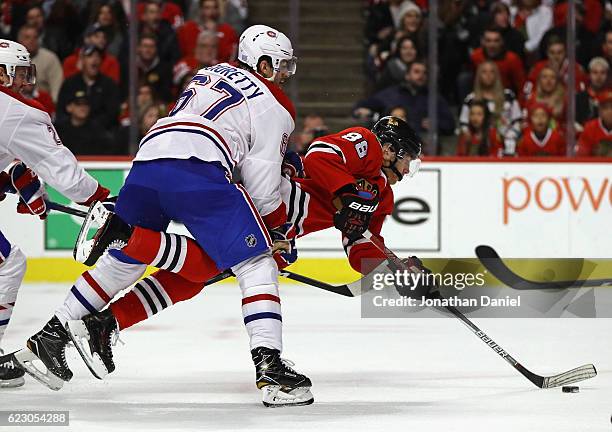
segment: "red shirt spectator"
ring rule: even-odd
[[[491,114],[488,109],[486,101],[481,100],[474,100],[469,109],[468,120],[467,126],[458,138],[457,147],[457,156],[498,156],[502,154],[503,150],[503,144],[495,128],[491,126]]]
[[[524,91],[528,93],[531,87],[536,81],[543,68],[549,67],[555,71],[562,79],[566,87],[568,83],[569,62],[566,56],[566,50],[564,42],[556,38],[551,38],[548,44],[547,51],[547,59],[538,61],[533,67],[529,73]],[[576,89],[583,88],[588,81],[588,77],[581,65],[577,63],[575,65],[575,83]]]
[[[555,127],[561,127],[565,123],[567,103],[565,88],[559,79],[555,71],[549,67],[543,67],[539,75],[534,90],[524,104],[524,108],[530,109],[536,104],[540,103],[546,105],[556,123]]]
[[[518,156],[564,156],[566,153],[566,142],[562,133],[556,128],[551,126],[551,113],[549,107],[540,103],[536,103],[531,108],[529,114],[529,125],[523,130],[523,134],[518,146]]]
[[[232,61],[236,58],[236,54],[238,42],[238,36],[234,30],[230,25],[219,23],[219,9],[217,0],[202,0],[200,4],[200,17],[199,22],[189,20],[177,30],[177,36],[182,56],[185,57],[193,55],[198,35],[205,30],[213,31],[217,34],[218,42],[218,60],[221,62],[227,62]]]
[[[118,60],[112,55],[108,53],[102,53],[102,62],[100,68],[100,72],[112,79],[119,85],[120,79],[120,66]],[[66,58],[63,63],[63,73],[65,78],[75,75],[80,72],[81,68],[80,57],[80,48],[76,52]]]
[[[485,31],[481,41],[481,47],[474,50],[471,55],[471,59],[474,70],[483,62],[486,60],[494,61],[498,66],[504,87],[513,90],[515,94],[519,94],[523,87],[525,80],[525,74],[523,64],[519,56],[511,51],[504,50],[502,35],[499,30],[495,28],[490,28]]]
[[[178,87],[188,73],[189,74],[194,75],[200,68],[211,66],[219,63],[217,56],[217,37],[215,33],[207,31],[203,31],[197,38],[197,44],[195,48],[194,55],[182,58],[173,68],[173,84]]]
[[[579,8],[576,12],[583,15],[582,20],[582,26],[591,33],[598,33],[603,16],[603,11],[602,2],[599,0],[583,0],[581,5],[577,4],[577,7],[582,5],[582,12]],[[568,10],[568,1],[555,4],[553,11],[554,23],[554,27],[559,27],[566,26]]]
[[[84,47],[89,46],[96,46],[102,54],[102,62],[100,70],[102,74],[106,75],[118,84],[120,80],[120,66],[116,57],[107,52],[107,37],[103,26],[95,22],[87,28],[84,35]],[[77,50],[66,58],[63,63],[63,70],[64,78],[67,78],[80,72],[81,68],[80,55],[80,49]]]
[[[612,157],[612,91],[607,91],[599,97],[599,117],[589,121],[585,125],[584,130],[580,136],[576,150],[576,156],[586,157],[591,156],[597,156]]]

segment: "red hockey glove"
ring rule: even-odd
[[[93,202],[98,201],[103,201],[107,199],[110,193],[110,191],[106,188],[98,184],[98,186],[96,190],[92,196],[88,198],[85,202],[79,203],[78,204],[85,206],[90,206]]]

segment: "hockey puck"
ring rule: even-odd
[[[579,391],[579,387],[577,386],[563,386],[562,388],[562,392],[567,393],[578,393]]]

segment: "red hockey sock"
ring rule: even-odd
[[[111,310],[117,321],[120,330],[130,327],[152,316],[178,302],[187,300],[193,297],[203,289],[204,284],[200,282],[193,282],[186,279],[177,274],[162,270],[158,271],[139,281],[128,294],[122,297],[110,305]]]
[[[154,231],[136,226],[127,246],[122,249],[125,254],[146,264],[175,273],[192,282],[204,282],[219,273],[215,263],[195,241],[187,236]]]

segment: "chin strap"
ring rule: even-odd
[[[382,167],[390,170],[398,177],[398,181],[401,181],[403,178],[403,174],[396,168],[397,158],[396,158],[394,162],[390,166],[386,167]]]

